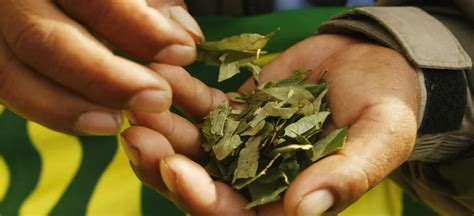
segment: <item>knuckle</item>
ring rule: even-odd
[[[346,170],[345,176],[342,178],[350,180],[345,182],[343,187],[341,187],[343,191],[339,191],[342,197],[348,200],[354,200],[358,198],[376,184],[377,180],[379,177],[375,175],[374,168],[378,170],[378,167],[374,167],[374,163],[367,166],[360,166],[360,164],[366,164],[366,161],[362,161],[362,159],[356,158],[351,158],[350,160],[354,161]]]
[[[372,169],[365,168],[361,167],[356,172],[356,176],[359,176],[359,179],[356,181],[351,181],[355,184],[357,184],[357,187],[352,187],[354,188],[352,197],[357,198],[361,196],[363,194],[368,191],[373,187],[380,181],[381,177],[375,174]],[[375,167],[376,171],[379,167]],[[368,166],[370,167],[372,165],[373,167],[373,164],[372,164]]]
[[[20,27],[9,35],[7,39],[10,45],[13,50],[23,50],[27,51],[38,50],[48,45],[53,39],[52,34],[53,36],[54,26],[45,24],[39,22],[27,21]]]
[[[107,72],[110,70],[110,62],[113,61],[109,56],[95,56],[90,58],[89,57],[90,65],[86,66],[81,66],[77,67],[70,63],[68,64],[61,63],[56,65],[56,74],[82,74],[80,73],[86,69],[87,73],[82,73],[83,74],[78,80],[76,76],[67,76],[64,81],[66,83],[78,83],[76,84],[72,84],[70,87],[77,91],[82,92],[86,94],[90,92],[99,93],[103,90],[107,90],[111,89],[116,86],[110,86],[109,84],[105,83],[113,78],[109,77]],[[115,95],[111,95],[108,97],[112,97]]]

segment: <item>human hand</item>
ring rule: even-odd
[[[195,41],[203,41],[203,35],[197,23],[186,11],[182,0],[153,0],[121,1],[105,0],[99,1],[65,0],[50,1],[42,0],[0,0],[0,99],[0,103],[27,118],[57,130],[72,133],[95,135],[116,134],[120,129],[122,118],[119,110],[124,109],[143,112],[158,112],[168,109],[171,103],[171,89],[165,80],[151,70],[138,64],[115,55],[95,38],[91,32],[105,39],[118,48],[139,59],[177,65],[189,64],[196,58]]]
[[[260,80],[283,79],[296,69],[315,69],[308,78],[309,82],[318,80],[325,70],[324,79],[330,83],[327,98],[332,113],[331,121],[326,130],[350,126],[346,148],[313,164],[297,176],[288,189],[282,201],[268,204],[252,210],[244,210],[246,200],[229,186],[212,180],[201,165],[193,161],[201,162],[205,157],[200,147],[201,141],[199,128],[183,118],[169,112],[158,114],[137,114],[134,120],[139,126],[134,126],[123,132],[124,148],[131,159],[132,167],[140,179],[175,202],[177,206],[195,215],[316,215],[324,213],[335,214],[343,210],[374,186],[408,158],[415,141],[419,103],[419,85],[415,71],[401,55],[390,49],[341,36],[331,35],[320,35],[305,40],[287,50],[263,69]],[[174,102],[186,113],[198,121],[227,97],[220,91],[207,87],[180,68],[170,69],[163,65],[151,66],[168,80],[174,93]],[[252,82],[248,81],[241,87],[240,92],[248,92],[253,88]],[[176,152],[190,158],[174,155]]]

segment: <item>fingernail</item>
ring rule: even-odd
[[[171,104],[171,93],[166,91],[160,90],[144,90],[132,98],[129,105],[129,108],[134,111],[145,112],[161,112],[169,108]]]
[[[122,134],[120,136],[121,142],[120,142],[123,149],[130,161],[133,165],[137,165],[139,164],[140,154],[138,149],[129,145],[128,141],[124,138]]]
[[[179,6],[174,6],[169,8],[169,13],[171,18],[184,28],[187,31],[192,35],[193,39],[197,41],[197,42],[201,42],[204,40],[204,36],[202,31],[195,19],[183,8]]]
[[[130,124],[130,125],[135,126],[140,124],[136,113],[129,111],[124,111],[124,113],[128,120]]]
[[[331,192],[325,189],[321,189],[323,190],[318,190],[310,193],[303,197],[303,198],[300,202],[297,208],[297,216],[310,216],[308,215],[314,216],[321,215],[327,211],[334,203],[334,198]]]
[[[174,65],[187,65],[193,62],[196,57],[197,53],[194,47],[187,46],[175,44],[174,44],[160,50],[159,52],[154,58],[155,61]]]
[[[163,181],[168,189],[170,191],[174,193],[175,191],[176,193],[176,179],[175,172],[173,172],[168,164],[165,159],[161,159],[160,162],[160,171]]]
[[[78,132],[83,133],[89,135],[112,135],[116,134],[120,131],[122,120],[122,118],[119,112],[115,113],[109,112],[91,111],[93,112],[88,112],[81,115],[76,122],[75,127]]]

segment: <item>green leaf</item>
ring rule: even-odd
[[[245,65],[250,72],[251,70],[254,79],[257,83],[259,82],[259,78],[261,71],[261,70],[260,66],[257,65],[252,63],[248,63]]]
[[[202,44],[198,44],[197,47],[197,60],[205,63],[211,65],[219,65],[223,62],[222,60],[222,56],[226,55],[228,59],[228,62],[234,61],[238,61],[240,59],[254,58],[257,56],[258,50],[222,50],[214,48],[205,48]]]
[[[299,105],[300,101],[305,100],[310,100],[310,101],[314,100],[314,96],[312,95],[310,91],[309,91],[304,88],[297,86],[298,87],[293,87],[294,94],[288,99],[285,101],[288,103],[295,106]]]
[[[211,121],[208,119],[210,118],[206,118],[203,123],[202,126],[201,130],[203,135],[205,139],[202,145],[202,146],[206,152],[209,152],[213,145],[217,142],[219,138],[213,134],[212,135],[211,128]]]
[[[321,94],[322,91],[327,89],[328,87],[328,83],[326,81],[322,80],[320,82],[316,83],[303,83],[301,86],[309,91],[314,95],[316,96]]]
[[[211,134],[219,136],[223,136],[224,134],[224,126],[228,115],[230,111],[230,109],[227,103],[220,103],[215,110],[211,111],[209,115],[210,123],[211,128],[210,129]]]
[[[266,139],[269,135],[271,135],[274,130],[274,128],[273,124],[269,122],[265,122],[265,124],[263,128],[261,129],[257,135],[260,137],[261,137],[262,140]]]
[[[233,95],[229,97],[229,100],[233,102],[241,103],[245,103],[246,101],[241,97],[243,96],[237,95]]]
[[[292,117],[298,110],[298,108],[294,107],[283,108],[281,107],[282,105],[281,103],[273,102],[269,102],[263,108],[269,116],[278,117],[282,118],[283,119],[288,119]]]
[[[314,144],[312,149],[306,152],[310,160],[314,162],[340,149],[344,148],[345,142],[347,135],[348,129],[346,128],[342,128],[331,132],[325,137]]]
[[[247,130],[245,132],[241,133],[241,136],[253,136],[255,135],[262,130],[265,125],[266,122],[262,120],[263,121],[261,121],[254,126],[256,127],[251,127]]]
[[[273,158],[258,174],[253,176],[252,178],[244,180],[239,182],[233,181],[233,185],[235,189],[239,190],[246,186],[255,181],[266,174],[269,169],[271,168],[274,163],[281,155],[282,154],[278,154],[273,157]]]
[[[296,135],[301,135],[306,132],[314,128],[319,129],[322,125],[325,120],[329,115],[331,113],[327,112],[323,112],[319,113],[304,117],[300,119],[296,122],[287,126],[285,129],[285,134],[283,135],[290,137],[295,138],[298,136]]]
[[[298,105],[299,108],[298,113],[304,115],[304,116],[308,116],[313,114],[316,113],[315,108],[312,101],[306,100],[301,100]],[[319,108],[318,109],[319,111]]]
[[[218,82],[221,82],[234,76],[239,73],[240,73],[240,62],[236,61],[237,62],[223,63],[221,64],[219,69],[219,73]]]
[[[248,123],[251,127],[255,127],[268,116],[268,114],[263,108],[259,108],[255,111],[254,116],[254,118]]]
[[[239,109],[232,109],[230,113],[232,115],[241,115],[243,112],[243,110]]]
[[[259,145],[261,141],[261,137],[251,137],[246,143],[246,145],[240,152],[238,160],[237,167],[234,174],[233,182],[238,179],[249,178],[255,177],[257,172],[258,167],[259,151]]]
[[[259,34],[250,33],[246,33],[239,35],[233,36],[216,41],[208,41],[197,45],[199,49],[213,50],[226,51],[224,50],[243,51],[253,51],[264,48],[269,40],[276,32],[276,30],[264,36]]]
[[[268,64],[273,61],[276,57],[280,55],[282,53],[268,53],[270,54],[259,55],[261,56],[258,59],[254,59],[252,62],[252,63],[261,67]]]
[[[250,69],[256,71],[254,72],[260,74],[260,67],[252,64],[251,62],[253,61],[255,57],[245,58],[240,58],[233,56],[227,54],[229,53],[227,53],[220,57],[221,63],[219,70],[219,73],[218,82],[221,82],[230,78],[241,72],[240,68],[245,66]]]
[[[280,101],[282,101],[286,102],[290,104],[298,105],[301,100],[308,100],[312,101],[315,97],[309,91],[303,88],[296,86],[285,86],[281,87],[275,87],[264,89],[263,91]]]
[[[247,66],[257,80],[260,72],[260,67],[253,63],[257,59],[259,58],[261,54],[266,54],[266,51],[262,50],[271,38],[276,32],[276,30],[266,35],[252,34],[254,33],[247,34],[243,34],[222,39],[218,41],[209,41],[197,45],[197,60],[205,62],[212,65],[220,65],[218,81],[220,82],[230,78],[239,73],[240,73],[240,67]]]
[[[242,144],[242,141],[239,135],[235,135],[231,136],[225,136],[215,145],[212,148],[215,155],[218,160],[222,160],[229,156],[232,152]]]
[[[315,113],[320,112],[321,110],[323,98],[324,98],[328,90],[326,89],[322,91],[316,98],[313,102],[314,112]]]
[[[305,136],[301,135],[297,135],[296,138],[297,141],[301,144],[311,144],[311,143]]]
[[[296,177],[300,171],[301,166],[295,158],[287,160],[286,160],[281,163],[278,168],[280,170],[284,172],[288,178],[290,183]]]
[[[240,122],[237,128],[234,133],[237,134],[241,134],[241,136],[243,132],[247,130],[250,126],[248,125],[249,124],[243,121],[240,121]]]
[[[240,121],[237,121],[230,118],[228,118],[225,120],[224,129],[224,135],[232,135],[236,131],[240,124]]]
[[[293,91],[293,95],[294,93],[294,86],[284,86],[282,87],[278,87],[266,88],[265,87],[263,91],[269,95],[279,100],[280,101],[286,101],[288,98],[290,91]]]
[[[278,81],[274,83],[274,87],[293,86],[297,85],[301,83],[305,80],[309,73],[309,71],[304,72],[299,70],[294,71],[291,76],[285,79]]]
[[[269,170],[266,175],[264,175],[257,180],[259,183],[268,184],[275,182],[278,182],[279,178],[280,179],[287,185],[291,184],[290,183],[288,177],[285,172],[284,172],[277,168],[272,168],[274,169]]]

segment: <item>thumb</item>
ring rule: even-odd
[[[204,215],[209,216],[216,215],[237,215],[242,216],[251,215],[255,215],[255,212],[244,208],[247,202],[244,197],[239,194],[229,186],[221,182],[213,181],[202,166],[183,156],[179,155],[172,155],[161,160],[160,165],[160,169],[161,175],[166,186],[170,192],[170,196],[174,200],[175,204],[192,215]]]
[[[414,143],[416,134],[416,119],[412,111],[404,105],[390,104],[380,104],[367,107],[350,128],[345,149],[321,160],[304,170],[291,184],[284,198],[285,211],[287,215],[320,215],[324,213],[335,214],[345,209],[378,183],[398,166],[405,161],[410,153]]]

